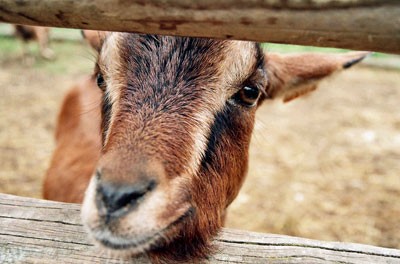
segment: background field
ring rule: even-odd
[[[240,194],[232,205],[226,226],[263,232],[287,234],[318,239],[348,241],[400,248],[400,71],[368,67],[360,65],[324,81],[315,93],[305,98],[286,104],[274,102],[263,105],[259,110],[251,150],[249,176]],[[20,55],[20,43],[8,37],[0,37],[0,192],[26,196],[41,197],[41,183],[54,146],[53,133],[56,115],[63,95],[76,80],[92,71],[94,55],[82,42],[78,41],[79,33],[75,31],[57,30],[55,36],[71,36],[75,41],[52,42],[52,47],[57,55],[56,61],[45,61],[38,59],[31,65],[24,64]],[[286,46],[266,45],[267,49],[288,52],[306,48]],[[377,54],[377,58],[399,67],[398,58]],[[30,45],[33,53],[37,52],[36,45]]]

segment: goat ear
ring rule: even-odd
[[[104,40],[106,37],[108,32],[106,31],[86,30],[81,30],[81,33],[83,37],[88,43],[92,48],[99,52],[100,51],[103,44]]]
[[[265,65],[269,80],[268,89],[268,93],[271,98],[283,97],[283,101],[287,102],[310,92],[316,89],[319,81],[337,71],[348,68],[364,59],[370,52],[347,52],[349,53],[335,54],[313,53],[304,53],[300,54],[284,55],[273,53],[266,53],[265,58]]]

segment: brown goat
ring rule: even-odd
[[[49,47],[49,33],[50,29],[47,27],[32,26],[24,25],[14,25],[14,32],[15,36],[21,39],[23,43],[23,53],[24,58],[28,53],[27,50],[26,43],[33,40],[37,41],[39,45],[40,55],[45,59],[54,59],[54,52]]]
[[[210,251],[210,242],[223,225],[226,209],[237,195],[247,172],[248,160],[248,151],[256,110],[263,101],[281,97],[288,101],[315,89],[318,81],[336,71],[348,67],[361,60],[367,53],[283,55],[264,53],[258,44],[250,42],[132,34],[128,33],[110,33],[100,43],[98,60],[94,76],[75,87],[68,94],[59,117],[57,133],[57,145],[44,187],[44,198],[70,202],[82,202],[83,190],[87,187],[82,210],[83,222],[96,243],[120,255],[137,255],[145,252],[154,261],[185,261],[205,257]]]

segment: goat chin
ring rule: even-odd
[[[184,227],[186,221],[190,222],[193,215],[194,210],[190,207],[185,213],[169,224],[165,227],[147,234],[141,234],[143,235],[129,238],[122,236],[116,235],[108,228],[90,227],[86,226],[87,231],[91,234],[92,240],[99,246],[104,249],[106,249],[116,255],[120,254],[123,255],[140,255],[152,249],[161,248],[175,239],[179,235],[179,231]]]
[[[216,250],[210,242],[212,238],[216,235],[220,227],[215,227],[214,232],[205,232],[199,229],[199,224],[192,210],[189,210],[187,213],[164,229],[154,233],[145,238],[135,238],[131,240],[123,238],[116,237],[108,231],[95,231],[86,227],[87,230],[92,240],[98,248],[108,256],[117,259],[148,258],[154,263],[181,263],[189,261],[194,262],[199,261],[213,253]],[[191,240],[191,243],[186,242]]]
[[[172,202],[175,206],[168,210],[170,220],[161,224],[158,223],[154,216],[150,217],[143,217],[147,211],[160,212],[162,216],[162,210],[146,210],[147,202],[153,204],[158,204],[153,201],[154,197],[150,197],[141,205],[133,211],[123,217],[107,222],[96,209],[94,196],[96,191],[96,178],[93,177],[87,189],[82,208],[82,218],[84,225],[92,240],[99,249],[111,257],[124,259],[132,257],[148,256],[155,263],[159,263],[184,262],[204,258],[212,252],[212,247],[209,241],[214,237],[221,226],[217,225],[211,227],[209,223],[218,221],[204,221],[204,215],[200,216],[203,221],[199,220],[198,209],[189,202],[182,200],[182,202]],[[187,199],[188,195],[182,195],[183,199]],[[149,230],[145,227],[155,226]],[[180,194],[185,193],[177,188]],[[143,228],[136,228],[144,224]],[[156,192],[151,195],[155,196]],[[131,230],[136,230],[135,233]]]

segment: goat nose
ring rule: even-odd
[[[129,212],[137,207],[139,203],[143,200],[145,195],[150,192],[155,188],[156,184],[155,180],[144,180],[146,181],[141,181],[132,185],[128,185],[119,183],[105,182],[99,182],[97,187],[96,198],[96,204],[99,210],[100,214],[104,214],[110,217],[116,218],[121,216]]]

